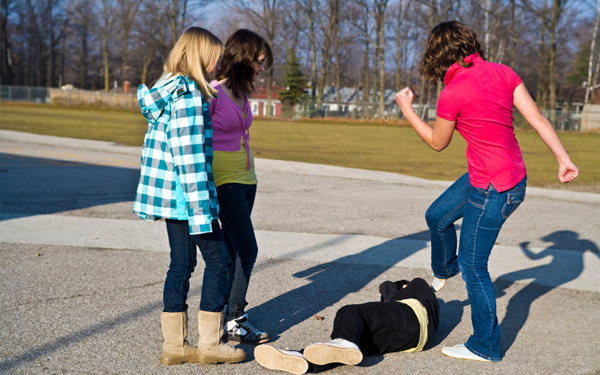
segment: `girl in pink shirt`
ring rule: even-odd
[[[249,144],[249,129],[252,123],[252,115],[247,97],[255,91],[254,84],[260,73],[272,65],[273,59],[269,44],[259,35],[249,30],[243,29],[237,31],[228,38],[217,74],[217,80],[210,83],[219,96],[210,102],[209,109],[213,127],[213,172],[220,209],[219,216],[223,229],[224,237],[228,244],[233,260],[229,275],[227,302],[228,306],[225,322],[228,340],[248,344],[261,344],[271,339],[268,334],[257,329],[250,324],[245,310],[248,285],[257,255],[258,249],[251,219],[251,214],[256,194],[257,180],[254,170],[254,163]]]
[[[420,119],[412,108],[413,93],[408,87],[398,92],[395,99],[406,118],[421,138],[434,150],[441,151],[449,145],[455,128],[467,142],[468,171],[441,195],[427,210],[426,219],[431,235],[433,280],[432,287],[436,292],[442,289],[447,279],[461,272],[466,284],[472,312],[473,333],[466,343],[441,349],[443,354],[456,358],[500,362],[500,331],[496,315],[495,295],[488,269],[488,260],[495,241],[504,222],[525,198],[526,170],[512,124],[513,105],[535,129],[558,161],[558,178],[563,184],[574,180],[578,174],[578,169],[571,161],[552,126],[540,112],[518,75],[506,66],[485,61],[485,54],[475,34],[466,26],[456,21],[442,22],[433,28],[420,63],[420,74],[434,83],[443,79],[445,86],[440,95],[435,124],[433,129]],[[463,217],[460,238],[460,251],[457,256],[457,238],[454,222]]]

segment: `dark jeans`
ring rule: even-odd
[[[251,214],[256,194],[257,185],[230,183],[217,187],[218,198],[220,209],[219,216],[223,229],[224,236],[231,253],[232,262],[229,274],[228,293],[228,313],[226,319],[231,320],[244,314],[244,309],[247,304],[246,296],[253,267],[257,258],[258,248],[251,218]]]
[[[473,187],[469,181],[468,174],[465,174],[444,192],[427,210],[426,219],[431,232],[432,268],[436,277],[444,279],[451,277],[460,271],[465,282],[471,306],[471,315],[474,332],[465,344],[468,349],[479,356],[495,362],[500,361],[500,330],[496,314],[496,303],[494,290],[488,270],[488,260],[501,228],[505,221],[519,206],[525,197],[527,177],[523,178],[516,186],[500,193],[491,184],[485,189]],[[454,222],[463,217],[458,253],[457,252],[457,238]]]
[[[188,222],[167,219],[166,224],[170,247],[170,264],[165,281],[163,297],[164,312],[180,312],[187,311],[188,306],[186,302],[190,286],[189,280],[197,264],[196,255],[196,247],[199,248],[205,263],[205,268],[203,278],[201,298],[199,309],[208,312],[220,312],[224,309],[229,269],[231,265],[231,256],[223,237],[221,230],[217,221],[213,221],[212,226],[213,232],[197,235],[190,235]]]

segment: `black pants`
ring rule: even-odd
[[[420,324],[416,315],[411,307],[399,302],[371,302],[362,304],[345,306],[338,310],[334,321],[334,325],[331,337],[333,339],[339,338],[347,340],[358,345],[364,355],[369,356],[401,351],[417,347],[420,336]]]
[[[344,339],[358,345],[363,355],[370,356],[410,349],[418,346],[420,335],[420,324],[416,315],[410,306],[399,302],[372,302],[356,305],[347,305],[339,309],[335,317],[333,330],[331,335],[332,339]],[[330,364],[322,366],[311,364],[309,372],[321,372],[338,366],[338,364]]]

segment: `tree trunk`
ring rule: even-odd
[[[341,112],[341,108],[340,77],[340,62],[339,41],[338,28],[336,24],[336,30],[334,34],[335,38],[334,46],[335,50],[335,65],[336,87],[336,94],[337,112],[338,118]]]
[[[418,109],[420,117],[424,116],[423,115],[423,108],[425,85],[426,81],[425,78],[421,78],[421,84],[419,92],[419,109]]]
[[[555,67],[556,45],[556,33],[560,16],[562,9],[561,0],[553,0],[552,17],[550,33],[549,66],[548,72],[549,92],[549,100],[550,114],[549,119],[552,125],[556,127],[556,83],[555,81],[556,77]]]
[[[81,35],[81,46],[79,67],[79,71],[80,89],[86,89],[87,87],[88,62],[87,60],[88,56],[88,49],[87,45],[88,41],[87,29],[85,27]]]
[[[11,50],[10,39],[8,35],[8,28],[9,10],[10,0],[1,0],[0,5],[0,84],[9,85],[12,83],[12,77],[13,75]]]
[[[105,38],[103,45],[104,67],[104,80],[105,90],[107,93],[110,89],[110,78],[109,65],[109,61],[108,38]]]
[[[400,0],[398,13],[396,21],[397,27],[397,31],[395,36],[396,58],[396,66],[395,89],[396,91],[400,91],[402,89],[401,72],[402,50],[402,24],[403,18],[402,5],[403,1]]]
[[[320,73],[319,86],[317,92],[317,103],[320,109],[324,93],[324,89],[327,81],[329,56],[333,35],[337,22],[337,15],[339,4],[339,0],[330,0],[329,7],[329,16],[327,28],[324,32],[324,37],[323,46],[321,50],[321,60],[322,60]]]
[[[178,4],[178,0],[172,0],[168,6],[169,6],[167,13],[168,18],[169,16],[169,27],[171,31],[171,47],[172,49],[177,40],[177,32]]]
[[[130,34],[138,13],[141,2],[134,0],[120,0],[121,8],[121,23],[123,30],[123,38],[122,42],[123,44],[121,52],[121,82],[125,81],[127,77],[126,74],[128,58],[128,51]]]
[[[488,52],[491,52],[491,51],[490,44],[491,37],[490,26],[489,27],[490,22],[491,2],[491,0],[487,0],[486,2],[485,15],[485,35],[484,39],[485,47]],[[490,53],[490,60],[494,60],[493,59],[492,53]]]
[[[379,115],[381,119],[384,117],[384,113],[385,85],[385,52],[384,17],[384,13],[382,13],[380,22],[379,31],[380,35],[379,39],[380,43],[379,82]]]
[[[510,0],[511,12],[511,31],[512,53],[510,63],[510,68],[514,70],[516,65],[517,49],[518,37],[516,19],[516,0]]]
[[[374,54],[373,63],[372,92],[370,102],[375,105],[377,98],[377,88],[378,78],[377,80],[378,73],[379,53],[380,55],[379,43],[380,45],[379,38],[380,35],[377,29],[376,34],[377,32],[376,42],[374,50]]]
[[[600,0],[598,0],[597,7],[597,14],[595,22],[594,29],[592,36],[592,40],[590,48],[590,54],[588,68],[588,74],[586,91],[584,103],[590,103],[590,95],[593,91],[592,72],[593,63],[595,50],[595,46],[597,35],[597,33],[600,21]],[[598,76],[598,72],[596,72],[595,75]]]
[[[365,42],[364,57],[364,72],[362,92],[361,102],[362,108],[362,118],[365,119],[367,118],[369,90],[369,61],[370,63],[369,56],[369,42],[366,38]]]
[[[539,44],[539,49],[538,56],[539,54],[538,76],[538,83],[536,93],[536,101],[538,106],[542,111],[546,108],[545,104],[546,104],[543,98],[545,95],[545,77],[544,73],[545,69],[545,44],[546,24],[547,0],[544,0],[544,6],[541,17],[541,36]]]
[[[315,26],[313,18],[314,17],[313,0],[308,0],[306,4],[305,11],[306,21],[308,25],[309,31],[309,41],[311,57],[310,59],[311,69],[310,81],[311,89],[311,97],[314,101],[316,95],[317,65],[317,52],[316,43]]]

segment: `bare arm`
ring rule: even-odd
[[[402,111],[404,116],[408,121],[423,141],[435,151],[441,151],[447,147],[450,143],[452,138],[456,123],[455,121],[450,121],[437,117],[433,129],[428,125],[416,114],[412,108],[413,93],[409,88],[405,88],[396,94],[395,99],[397,103]]]
[[[536,131],[542,140],[552,152],[557,161],[559,166],[558,173],[558,177],[561,183],[567,183],[574,180],[578,176],[579,170],[571,161],[557,134],[548,120],[542,114],[528,92],[522,82],[514,91],[514,100],[513,104],[526,120]]]

